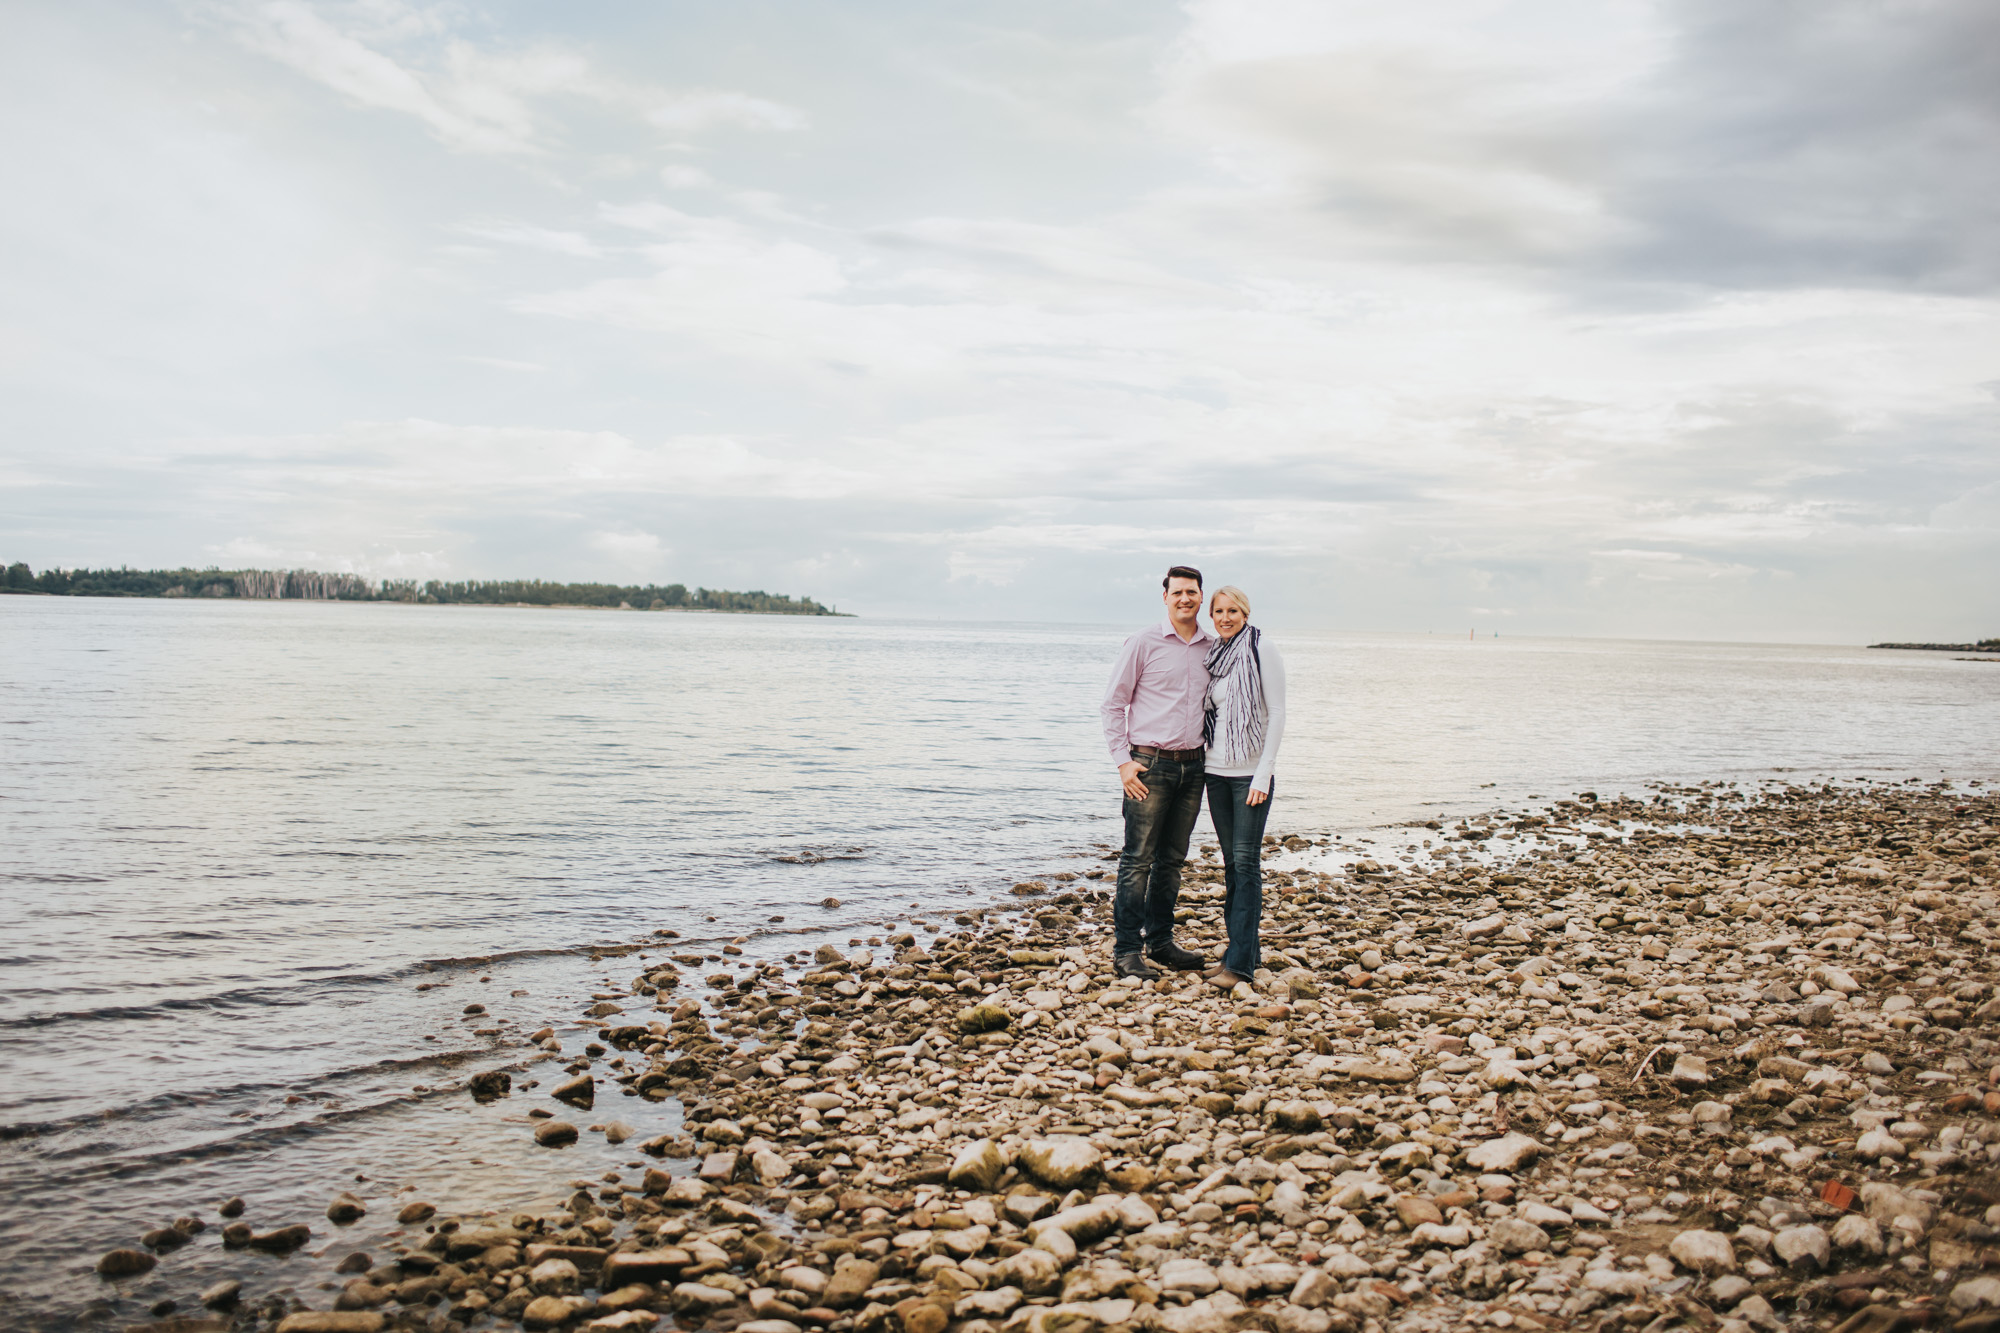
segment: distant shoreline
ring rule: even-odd
[[[2000,638],[1991,638],[1975,642],[1949,643],[1881,643],[1867,645],[1871,649],[1887,649],[1923,651],[1974,652],[2000,651]]]
[[[226,598],[218,600],[310,601],[337,604],[419,606],[453,608],[524,609],[562,611],[642,611],[648,613],[787,616],[815,618],[859,618],[858,613],[844,613],[831,610],[811,611],[759,610],[732,608],[671,606],[661,608],[624,606],[609,606],[578,603],[484,602],[429,602],[379,598],[277,599],[247,599]],[[192,600],[155,594],[112,593],[54,594],[41,591],[0,587],[0,595],[43,597],[61,596],[102,600]]]
[[[837,610],[808,597],[685,586],[681,583],[630,585],[523,580],[367,580],[358,575],[307,570],[138,569],[47,569],[38,574],[23,561],[0,570],[0,593],[51,596],[379,602],[434,605],[485,605],[557,609],[664,610],[808,616],[841,616]]]

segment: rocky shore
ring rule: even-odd
[[[1017,888],[1015,905],[959,915],[924,944],[914,932],[761,963],[678,947],[671,931],[633,947],[630,985],[596,995],[581,1033],[539,1032],[538,1079],[476,1079],[464,1095],[522,1102],[554,1176],[580,1135],[622,1136],[621,1095],[681,1104],[681,1130],[637,1144],[651,1164],[572,1183],[566,1207],[536,1214],[453,1216],[411,1201],[383,1253],[345,1255],[320,1308],[226,1284],[147,1328],[325,1333],[503,1328],[728,1333],[1431,1333],[1488,1326],[1603,1330],[2000,1329],[2000,1078],[1996,866],[2000,801],[1943,787],[1707,786],[1612,802],[1591,797],[1411,831],[1408,857],[1339,865],[1327,842],[1273,841],[1263,971],[1228,994],[1187,973],[1143,984],[1110,975],[1108,859]],[[283,1251],[365,1214],[371,1200],[343,1193],[318,1217],[260,1231],[222,1214],[224,1244]],[[1217,953],[1221,881],[1212,849],[1191,869],[1181,903],[1183,943]],[[162,1265],[207,1222],[190,1216],[101,1259],[106,1283]]]

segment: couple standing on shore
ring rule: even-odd
[[[1114,903],[1114,966],[1118,976],[1158,977],[1149,962],[1180,971],[1204,970],[1209,981],[1228,990],[1252,977],[1260,964],[1261,849],[1274,783],[1273,769],[1285,722],[1285,677],[1282,659],[1250,622],[1249,597],[1233,585],[1218,588],[1208,603],[1214,634],[1200,627],[1204,587],[1199,569],[1176,565],[1162,582],[1167,619],[1130,637],[1123,646],[1102,707],[1106,739],[1123,783],[1125,834]],[[1205,791],[1225,866],[1227,947],[1219,967],[1172,941],[1181,873]]]

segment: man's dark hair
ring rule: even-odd
[[[1201,572],[1195,568],[1183,565],[1175,565],[1168,570],[1162,584],[1163,590],[1167,589],[1174,578],[1182,578],[1189,579],[1195,582],[1199,589],[1203,584],[1203,578]]]

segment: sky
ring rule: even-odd
[[[2000,635],[2000,15],[1987,0],[1450,0],[1394,6],[1346,0],[767,3],[423,4],[392,0],[14,5],[0,76],[0,559],[46,565],[308,567],[383,576],[672,582],[813,596],[865,615],[1144,622],[1170,562],[1246,588],[1264,622],[1322,628],[1844,642]]]

